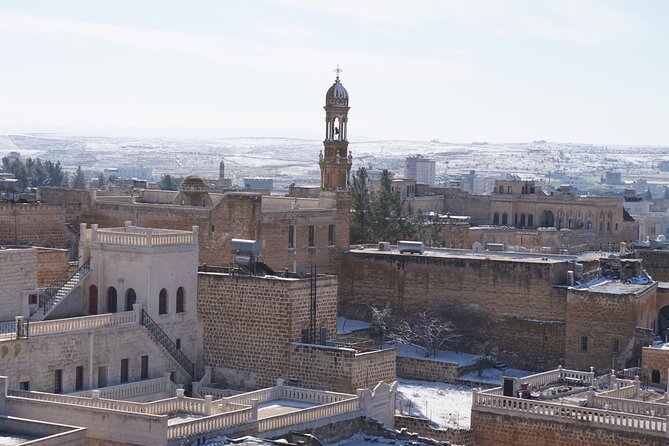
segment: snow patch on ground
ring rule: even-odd
[[[419,417],[428,418],[436,428],[455,428],[468,429],[470,425],[472,398],[472,388],[468,386],[435,382],[398,379],[397,392],[397,409],[401,409],[403,414]]]
[[[332,446],[360,446],[383,445],[410,446],[419,446],[425,444],[415,439],[409,440],[402,440],[388,439],[376,436],[370,436],[362,433],[358,433],[352,437],[334,444],[329,445]]]

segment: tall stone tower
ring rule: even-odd
[[[224,160],[221,160],[219,166],[219,183],[222,184],[224,183],[225,177],[225,165]]]
[[[327,91],[325,105],[325,131],[324,150],[320,155],[319,163],[321,171],[321,189],[325,191],[343,191],[349,189],[349,178],[352,162],[352,155],[348,152],[347,129],[348,99],[348,93],[341,83],[339,77],[341,70],[337,68],[337,76],[335,82]]]

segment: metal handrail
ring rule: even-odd
[[[153,335],[154,339],[160,343],[181,366],[185,370],[186,370],[193,379],[195,377],[194,370],[194,365],[182,351],[177,348],[175,343],[171,339],[149,315],[144,308],[142,309],[141,318],[141,324]]]
[[[52,308],[54,304],[54,300],[59,290],[73,277],[79,273],[88,274],[90,271],[90,256],[74,273],[70,274],[63,284],[56,288],[49,288],[40,294],[40,302],[43,296],[48,296],[42,303],[41,301],[39,306],[43,308],[43,314],[46,315],[51,308]],[[66,272],[72,268],[71,266]]]
[[[75,263],[74,261],[50,283],[39,295],[38,299],[38,303],[39,307],[43,306],[45,301],[49,300],[51,296],[51,292],[55,293],[59,289],[71,278],[73,274],[70,274],[73,269],[78,268],[78,262],[81,257],[78,257]],[[68,277],[64,281],[62,280],[64,277]],[[46,298],[43,296],[50,296]]]

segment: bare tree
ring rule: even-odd
[[[424,351],[427,357],[432,357],[436,356],[439,350],[450,348],[460,336],[455,332],[453,324],[448,320],[440,316],[434,316],[425,311],[419,313],[409,321],[405,320],[401,321],[390,337],[392,341],[396,343],[415,346]]]

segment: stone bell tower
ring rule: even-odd
[[[341,71],[338,66],[336,70],[337,76],[335,82],[328,90],[326,94],[325,113],[325,132],[324,149],[319,156],[319,163],[321,171],[321,189],[325,191],[343,191],[349,189],[349,178],[352,162],[352,155],[348,152],[347,129],[347,116],[349,108],[348,103],[348,93],[341,83],[339,77]]]

